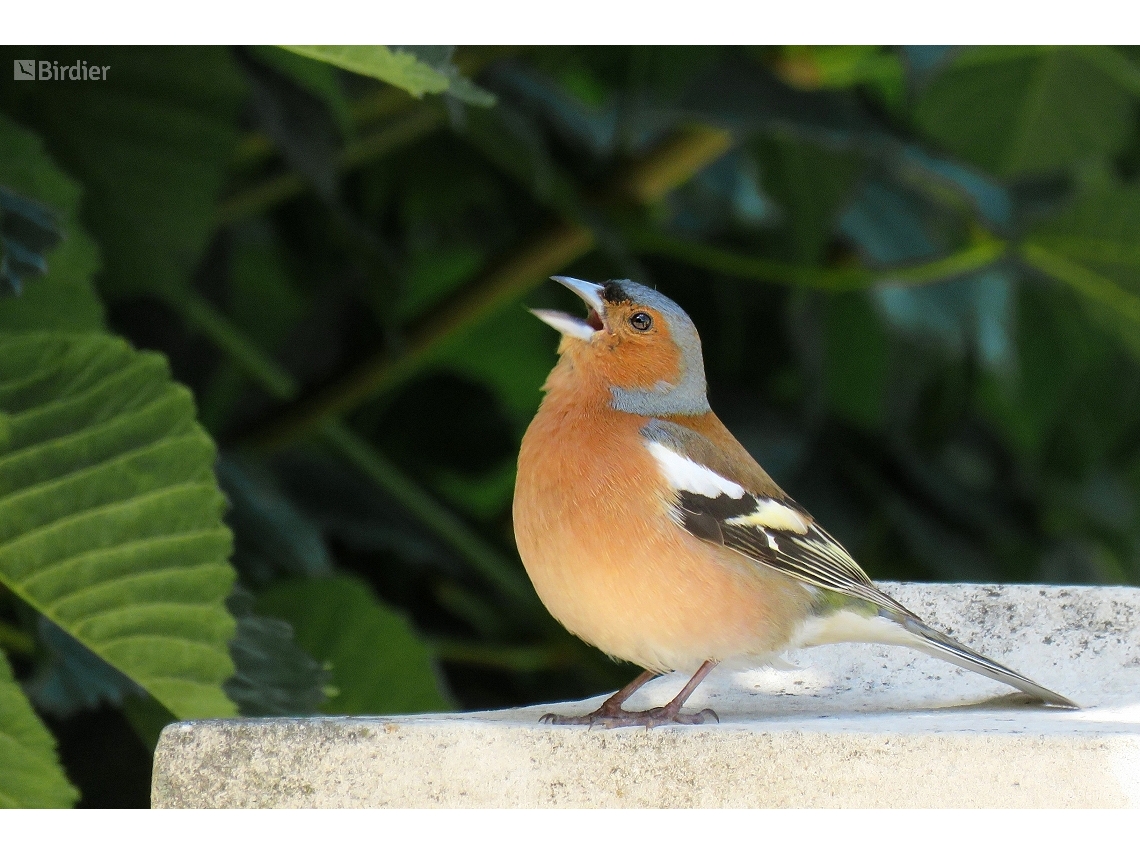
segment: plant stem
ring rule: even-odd
[[[920,264],[884,269],[857,267],[826,268],[782,262],[717,248],[698,242],[670,236],[653,230],[635,229],[627,233],[631,247],[646,253],[667,256],[704,269],[744,279],[830,291],[846,291],[863,289],[878,284],[913,286],[925,285],[980,271],[1001,260],[1007,252],[1007,242],[988,236],[977,243],[942,258]]]
[[[1029,241],[1018,246],[1018,252],[1023,261],[1035,269],[1069,286],[1101,310],[1098,314],[1101,322],[1112,329],[1136,354],[1140,354],[1140,297],[1122,288],[1114,281],[1043,246]]]
[[[1121,288],[1113,281],[1046,248],[1031,242],[1026,242],[1019,246],[1019,253],[1026,262],[1038,270],[1069,285],[1086,297],[1106,306],[1134,323],[1140,324],[1140,297]]]
[[[194,328],[203,334],[232,359],[240,369],[254,379],[267,391],[278,399],[288,399],[297,393],[298,385],[294,379],[259,348],[235,325],[210,303],[189,287],[167,287],[160,295]]]

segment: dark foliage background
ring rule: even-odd
[[[604,692],[632,674],[564,633],[538,606],[513,549],[509,508],[517,448],[555,358],[556,334],[523,311],[525,305],[580,309],[547,275],[633,279],[655,285],[688,309],[703,337],[713,408],[775,478],[844,542],[875,579],[1130,584],[1140,579],[1140,183],[1140,52],[1121,48],[557,48],[409,49],[451,82],[425,97],[278,48],[0,48],[4,70],[20,57],[111,66],[107,82],[0,82],[0,207],[3,217],[0,337],[48,317],[59,330],[105,329],[166,358],[220,452],[215,474],[227,500],[238,581],[226,604],[237,625],[225,693],[243,714],[377,713],[497,707]],[[88,806],[145,804],[154,735],[177,713],[0,585],[0,643]],[[64,189],[36,193],[35,169]]]

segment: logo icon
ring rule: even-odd
[[[18,81],[23,80],[36,80],[36,65],[35,60],[14,60],[14,80]]]

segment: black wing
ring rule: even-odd
[[[801,508],[789,499],[763,498],[747,493],[737,500],[723,494],[713,497],[677,490],[678,521],[695,537],[725,546],[805,583],[871,602],[892,612],[913,616],[909,610],[878,589],[847,551]],[[777,515],[761,512],[772,508],[771,503],[778,503],[805,520],[807,531],[756,522],[756,517]]]

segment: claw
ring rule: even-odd
[[[549,713],[542,716],[539,721],[544,724],[561,725],[586,725],[590,727],[599,726],[609,729],[633,726],[641,726],[647,729],[664,725],[673,724],[687,725],[702,724],[712,721],[719,723],[720,719],[714,710],[706,709],[696,713],[683,713],[665,706],[642,711],[629,711],[622,709],[608,709],[604,706],[591,713],[577,716],[568,716]]]

